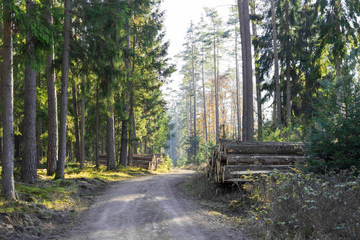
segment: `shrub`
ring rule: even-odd
[[[322,110],[317,113],[314,119],[314,123],[312,127],[312,132],[310,137],[309,152],[309,163],[313,170],[319,170],[323,171],[331,169],[335,170],[348,169],[353,166],[360,168],[360,87],[356,84],[348,92],[344,98],[341,109],[339,109],[339,104],[337,101],[336,93],[334,89],[330,89],[328,94],[323,98],[322,105],[323,105]]]
[[[293,173],[284,173],[275,171],[270,176],[266,177],[261,181],[255,183],[253,192],[253,196],[259,201],[264,203],[262,207],[256,207],[255,212],[254,219],[251,224],[257,223],[254,232],[257,237],[264,239],[356,239],[360,234],[360,177],[356,177],[347,171],[343,171],[339,174],[333,173],[321,176],[299,172]]]

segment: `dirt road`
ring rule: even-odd
[[[194,172],[183,170],[167,174],[140,177],[117,183],[111,187],[101,196],[97,197],[95,203],[90,209],[80,216],[78,221],[74,223],[74,228],[61,234],[56,237],[58,239],[90,239],[103,240],[107,239],[140,240],[148,240],[155,239],[159,240],[178,239],[188,240],[192,239],[196,240],[209,239],[245,239],[242,235],[241,231],[232,227],[219,217],[212,215],[209,211],[202,209],[195,203],[185,197],[178,189],[178,183]]]

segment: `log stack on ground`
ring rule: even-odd
[[[135,167],[143,168],[149,170],[156,170],[158,166],[162,163],[163,159],[163,154],[135,154],[134,153],[132,162],[129,163],[130,166]],[[107,154],[99,154],[99,164],[102,165],[107,165]]]
[[[99,164],[102,165],[107,165],[107,154],[99,154]]]
[[[304,165],[306,161],[304,155],[304,149],[305,145],[301,143],[273,142],[245,142],[223,139],[220,142],[219,147],[215,149],[209,159],[208,168],[208,177],[214,179],[214,183],[228,183],[252,181],[258,175],[271,173],[275,169],[282,171],[288,171],[297,166]],[[250,174],[252,178],[248,178]]]
[[[148,170],[156,170],[158,166],[161,162],[162,158],[162,154],[134,154],[133,156],[133,160],[134,161],[130,162],[130,166],[135,167],[144,168]]]

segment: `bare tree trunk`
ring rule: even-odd
[[[235,25],[235,55],[236,73],[236,106],[237,112],[236,110],[237,116],[237,138],[240,142],[241,138],[241,118],[240,99],[240,89],[239,76],[238,57],[238,43],[236,27]]]
[[[70,16],[71,0],[65,0],[64,29],[64,45],[63,49],[62,72],[62,81],[61,98],[60,121],[59,144],[59,151],[58,160],[55,178],[59,178],[64,179],[65,162],[66,152],[66,137],[67,125],[66,127],[67,119],[67,110],[68,88],[69,61],[70,41]]]
[[[220,136],[219,127],[219,109],[218,96],[219,86],[218,81],[217,64],[216,59],[217,61],[216,48],[216,41],[215,28],[214,30],[213,48],[214,54],[213,52],[214,58],[214,74],[215,92],[215,107],[216,123],[215,127],[216,133],[216,142],[218,145]]]
[[[25,66],[24,100],[24,154],[22,166],[22,178],[24,182],[29,183],[33,183],[37,182],[37,178],[36,139],[36,72],[32,68],[31,63],[30,63]],[[33,39],[33,34],[30,32],[28,32],[26,38],[26,43],[27,47],[26,51],[29,58],[30,62],[34,61],[35,55],[35,47]],[[33,7],[34,3],[30,0],[26,0],[26,6],[27,16],[31,17],[34,6]]]
[[[249,9],[249,5],[248,0],[238,0],[239,15],[240,23],[240,28],[242,47],[243,74],[243,141],[252,141],[253,139],[254,126],[253,105],[252,67],[251,46],[250,26]]]
[[[204,66],[204,46],[202,46],[202,79],[203,100],[204,118],[204,128],[206,144],[208,141],[207,119],[206,114],[207,116],[206,106],[206,102],[205,87],[205,83]],[[201,44],[204,45],[204,43]]]
[[[285,31],[287,36],[286,43],[286,126],[289,127],[291,122],[291,95],[290,66],[291,59],[290,46],[290,26],[289,5],[289,0],[286,0],[284,8],[285,8],[285,16],[286,20],[285,25]]]
[[[96,94],[96,132],[95,149],[95,161],[96,167],[99,167],[99,97],[97,92]]]
[[[75,82],[73,82],[72,87],[72,94],[74,117],[75,135],[75,154],[76,162],[80,163],[80,148],[79,129],[78,112],[77,99],[77,95],[76,86]]]
[[[121,144],[121,148],[120,163],[122,166],[127,167],[128,163],[127,155],[128,135],[128,119],[126,119],[126,120],[122,122]],[[127,34],[126,43],[128,51],[130,48],[130,24],[128,19],[126,22],[126,30]],[[129,59],[125,59],[126,77],[126,82],[127,86],[126,89],[129,90],[129,63]],[[125,101],[125,109],[126,117],[128,118],[129,114],[129,97],[128,90],[124,97]]]
[[[11,0],[4,0],[3,3],[3,51],[3,70],[2,83],[3,127],[3,135],[2,170],[2,194],[6,200],[12,200],[15,198],[14,179],[13,175],[14,163],[14,132],[13,125],[14,121],[13,108],[13,56],[12,21],[11,16],[12,12],[11,12],[13,1]]]
[[[132,163],[133,159],[134,149],[135,131],[134,112],[134,105],[133,92],[131,92],[130,99],[129,98],[130,104],[129,112],[130,122],[130,126],[131,126],[129,130],[129,139],[128,156],[128,163]]]
[[[274,0],[271,0],[271,9],[272,21],[271,19],[272,25],[273,46],[274,50],[274,70],[275,88],[275,92],[276,112],[276,123],[278,128],[280,129],[281,127],[281,100],[279,71],[278,58],[277,37],[276,21],[275,14],[275,7]]]
[[[53,66],[54,56],[54,48],[52,45],[52,51],[46,57],[46,72],[47,84],[48,106],[48,140],[47,163],[47,175],[51,176],[55,173],[57,161],[58,153],[58,121],[57,102],[57,98],[55,80],[55,74]],[[46,14],[46,18],[47,22],[51,25],[53,24],[53,19],[51,13],[47,9]],[[49,9],[52,7],[52,0],[48,0],[47,4]]]
[[[336,83],[339,87],[341,84],[341,59],[342,58],[338,57],[336,59]],[[337,95],[337,97],[336,102],[339,109],[340,111],[341,109],[341,89],[342,88],[338,87],[336,95]]]
[[[255,70],[256,88],[257,107],[257,111],[258,129],[258,141],[261,141],[262,139],[262,113],[261,98],[261,94],[260,81],[258,73],[258,69],[255,64]],[[256,26],[254,22],[252,22],[252,24],[253,36],[256,37],[257,35],[257,31]],[[255,12],[255,0],[253,1],[254,5],[252,9],[252,13],[254,16]],[[255,58],[259,57],[258,56],[258,51],[259,50],[255,49]]]
[[[196,142],[197,134],[197,125],[196,120],[197,122],[196,115],[196,86],[195,71],[194,54],[194,40],[192,35],[191,39],[192,37],[192,61],[191,62],[192,66],[192,78],[193,86],[194,104],[193,109],[194,113],[193,117],[194,125],[194,138]],[[195,150],[194,155],[195,157],[197,154],[197,143],[194,149]],[[193,33],[192,34],[193,36]]]
[[[107,149],[107,169],[112,170],[116,168],[115,153],[115,138],[114,131],[115,133],[114,124],[114,118],[113,95],[113,91],[114,90],[110,89],[108,106],[109,110],[109,115],[107,118],[107,145],[106,143]]]
[[[82,92],[81,105],[81,116],[80,127],[81,125],[80,133],[81,137],[80,146],[80,169],[84,169],[85,155],[85,138],[84,134],[85,128],[85,74],[83,74],[82,79],[82,85],[81,90],[82,88],[81,94]]]
[[[37,140],[36,146],[37,158],[37,168],[39,168],[41,159],[42,159],[43,155],[43,151],[41,137],[43,129],[42,128],[42,121],[43,120],[39,119],[37,121],[37,132],[36,136]]]

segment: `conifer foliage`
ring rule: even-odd
[[[21,166],[21,173],[15,175],[15,180],[21,179],[26,182],[33,183],[37,181],[37,167],[46,168],[48,175],[64,179],[65,163],[73,161],[76,154],[80,169],[86,164],[95,163],[99,154],[107,154],[107,169],[114,169],[120,165],[119,159],[124,153],[126,158],[121,160],[121,164],[126,166],[132,153],[163,152],[170,129],[170,125],[160,87],[175,69],[168,63],[167,54],[168,43],[163,40],[163,12],[159,11],[160,0],[97,1],[70,1],[60,2],[51,0],[14,2],[15,1],[2,1],[1,68],[1,131],[2,192],[6,199],[14,199],[14,166]]]

